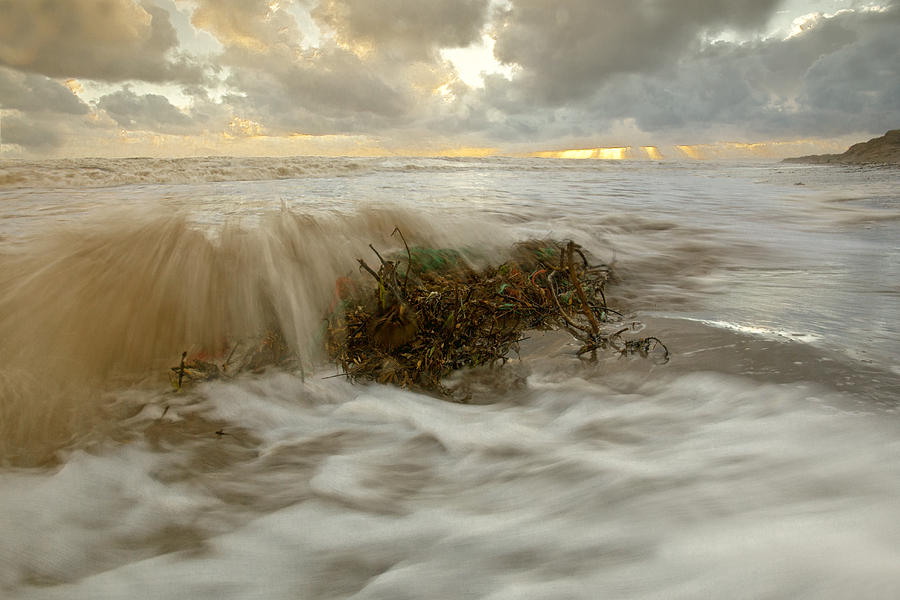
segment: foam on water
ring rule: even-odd
[[[55,474],[6,474],[0,497],[6,538],[20,541],[1,556],[0,581],[14,598],[117,598],[137,592],[153,598],[432,597],[513,598],[571,597],[691,598],[729,590],[749,597],[884,598],[900,593],[897,501],[900,497],[900,449],[895,426],[847,407],[843,396],[809,384],[756,384],[745,379],[700,372],[644,378],[583,379],[537,372],[523,391],[506,394],[489,406],[463,406],[384,387],[353,387],[343,382],[278,374],[204,386],[193,399],[166,411],[171,420],[208,422],[176,445],[155,447],[148,440],[161,425],[158,414],[146,410],[128,428],[148,435],[92,453],[75,452]]]
[[[0,178],[0,594],[5,598],[490,598],[886,598],[900,596],[900,444],[898,412],[900,338],[897,173],[754,165],[563,162],[532,159],[244,159],[3,161]],[[647,323],[646,333],[662,337],[674,355],[667,366],[606,356],[595,365],[579,363],[567,337],[535,334],[502,372],[475,369],[455,377],[473,390],[475,404],[463,405],[383,386],[352,386],[315,360],[321,317],[330,309],[335,278],[357,271],[356,258],[371,256],[367,245],[398,249],[394,225],[414,244],[471,248],[494,260],[510,242],[531,237],[572,237],[601,259],[614,261],[622,281],[609,291],[613,304]],[[168,392],[164,375],[182,351],[256,333],[274,320],[302,355],[306,374],[269,372],[209,383],[179,394]]]
[[[373,255],[366,245],[373,242],[383,249],[398,245],[389,235],[395,226],[409,233],[409,243],[495,248],[503,238],[483,223],[463,223],[444,217],[439,224],[402,210],[383,208],[342,215],[303,216],[286,210],[269,214],[250,228],[235,222],[205,230],[191,224],[185,214],[161,215],[158,211],[112,210],[96,221],[53,227],[22,251],[0,256],[0,358],[4,367],[0,388],[5,400],[0,407],[0,455],[42,456],[36,447],[47,437],[49,445],[94,424],[90,418],[111,380],[117,386],[165,372],[182,351],[220,349],[237,340],[256,339],[270,327],[278,327],[306,365],[319,358],[322,321],[335,301],[335,279],[358,272],[356,257]]]
[[[505,169],[514,159],[496,157],[487,159],[382,157],[366,158],[284,157],[245,157],[209,156],[176,158],[77,158],[35,161],[15,159],[0,159],[0,189],[25,189],[34,187],[75,189],[150,184],[192,184],[216,182],[255,181],[344,177],[354,177],[373,172],[453,172],[474,167],[480,169]],[[547,161],[527,160],[529,170],[556,170],[560,166],[548,165]]]
[[[812,333],[796,332],[781,330],[758,326],[735,323],[724,321],[717,321],[698,319],[694,319],[706,325],[728,329],[739,332],[762,336],[769,339],[784,340],[790,340],[808,343],[814,343],[821,340],[821,336]]]
[[[126,158],[122,159],[100,158],[59,159],[50,161],[0,160],[0,187],[15,188],[39,187],[66,188],[102,187],[162,183],[176,184],[233,181],[267,180],[306,177],[351,175],[369,169],[373,159],[331,159],[308,157],[268,158],[241,158],[212,156],[192,158]]]

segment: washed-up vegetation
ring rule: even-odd
[[[609,265],[592,263],[590,258],[574,241],[532,240],[517,244],[509,261],[479,269],[472,268],[454,250],[405,247],[405,255],[387,260],[372,246],[378,269],[359,258],[360,269],[370,275],[372,286],[347,285],[343,290],[343,307],[329,316],[325,350],[351,380],[367,380],[451,394],[441,381],[452,372],[465,367],[503,365],[529,330],[565,329],[582,343],[576,355],[596,358],[598,352],[611,350],[625,355],[636,354],[662,362],[668,361],[668,349],[656,338],[625,339],[631,325],[622,327],[622,315],[608,306],[604,288],[614,275]]]
[[[260,373],[271,367],[278,367],[283,369],[302,368],[298,355],[290,349],[279,328],[273,325],[257,340],[236,342],[218,352],[202,351],[189,356],[187,351],[182,353],[180,364],[171,368],[169,375],[173,387],[177,390],[191,383],[233,376],[243,372]]]
[[[476,269],[456,249],[409,247],[399,230],[394,230],[404,249],[385,256],[372,245],[373,265],[359,257],[360,278],[339,278],[335,284],[335,303],[327,316],[323,342],[326,353],[351,381],[370,381],[429,391],[453,398],[453,390],[445,386],[444,379],[453,372],[466,367],[501,367],[519,348],[519,343],[533,330],[566,330],[581,343],[576,356],[593,361],[603,352],[643,356],[661,364],[669,360],[668,348],[656,337],[632,338],[633,322],[624,323],[622,314],[609,306],[604,289],[614,277],[612,266],[597,262],[573,241],[531,240],[517,244],[504,262]],[[187,380],[206,379],[228,373],[257,370],[269,365],[296,364],[296,359],[274,327],[261,342],[230,353],[222,365],[183,355],[181,365],[172,368],[173,382],[178,388]]]

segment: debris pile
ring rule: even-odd
[[[189,356],[187,351],[183,352],[179,365],[170,368],[169,377],[175,390],[179,390],[186,384],[211,380],[246,372],[260,373],[270,366],[284,368],[301,367],[297,355],[290,349],[278,327],[271,325],[259,340],[252,341],[236,342],[212,355],[202,352]]]
[[[660,364],[669,361],[668,348],[656,337],[631,338],[635,323],[625,323],[623,315],[608,306],[604,289],[614,276],[610,265],[593,263],[591,257],[574,241],[530,240],[515,245],[505,263],[476,269],[455,249],[409,247],[398,228],[393,231],[403,240],[404,250],[387,258],[369,245],[378,261],[377,270],[360,257],[359,267],[365,279],[339,278],[335,283],[335,298],[325,323],[323,339],[325,352],[351,381],[372,381],[433,392],[452,398],[452,392],[441,381],[460,368],[503,365],[530,330],[565,330],[582,343],[576,355],[593,359],[602,351],[646,357]],[[260,372],[268,367],[303,368],[296,353],[291,350],[276,325],[257,341],[238,343],[215,353],[216,357],[183,354],[179,365],[169,370],[173,387],[245,372]]]
[[[668,350],[658,338],[626,339],[622,336],[632,328],[622,324],[622,315],[608,306],[603,288],[613,277],[610,265],[592,264],[588,255],[573,241],[532,240],[518,244],[507,262],[477,270],[469,266],[458,252],[448,249],[410,248],[403,239],[406,254],[386,259],[370,245],[379,262],[377,271],[361,258],[358,266],[374,280],[370,289],[347,280],[336,284],[336,293],[342,301],[328,317],[324,348],[351,381],[365,380],[433,391],[449,396],[452,392],[441,384],[442,379],[459,368],[504,363],[530,329],[565,329],[582,343],[577,355],[596,358],[598,351],[611,350],[625,355],[636,354],[662,363],[668,361]]]

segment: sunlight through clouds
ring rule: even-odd
[[[532,156],[542,158],[577,159],[622,160],[629,156],[631,148],[627,147],[609,147],[607,148],[573,149],[558,151],[544,151],[533,153]]]
[[[247,119],[243,119],[238,117],[234,117],[229,124],[228,130],[224,132],[227,137],[257,137],[263,135],[264,129],[260,123]]]
[[[472,88],[484,88],[484,75],[498,74],[508,79],[512,79],[514,71],[513,66],[501,64],[494,58],[494,39],[485,34],[481,38],[481,42],[462,48],[446,48],[441,50],[441,55],[452,63],[462,81]]]
[[[572,0],[562,3],[527,0],[143,0],[6,2],[0,27],[0,115],[8,120],[4,156],[65,156],[74,153],[105,154],[120,129],[169,136],[206,136],[203,145],[223,143],[223,132],[231,137],[221,152],[233,152],[235,138],[288,138],[298,131],[317,136],[366,136],[383,141],[379,148],[439,151],[446,148],[489,148],[512,155],[540,154],[547,148],[565,156],[608,159],[683,157],[710,153],[684,150],[739,140],[746,147],[728,147],[754,157],[759,142],[770,148],[795,140],[819,140],[822,148],[834,141],[883,132],[900,122],[896,83],[900,78],[900,8],[896,2],[866,3],[832,0],[825,7],[811,0],[717,0],[701,4],[656,3],[650,0]],[[161,145],[131,141],[130,152],[159,153]]]

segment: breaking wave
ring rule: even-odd
[[[0,364],[5,365],[0,380],[0,450],[35,456],[34,445],[45,439],[51,446],[82,428],[81,420],[92,416],[109,382],[126,383],[166,371],[184,350],[220,348],[231,340],[255,337],[275,325],[305,362],[317,354],[323,321],[333,300],[335,279],[358,271],[356,258],[372,254],[366,245],[396,249],[398,242],[387,237],[397,225],[412,242],[455,246],[500,244],[503,238],[486,225],[443,218],[439,222],[398,209],[369,209],[350,214],[308,216],[285,210],[264,215],[253,228],[230,222],[215,228],[200,228],[185,215],[119,210],[98,221],[49,228],[19,251],[0,256]]]
[[[273,158],[199,157],[195,158],[84,158],[43,161],[1,160],[0,187],[103,187],[136,184],[174,183],[179,184],[227,181],[273,180],[319,176],[335,176],[355,174],[371,169],[372,161],[368,159],[338,159],[307,157]]]

